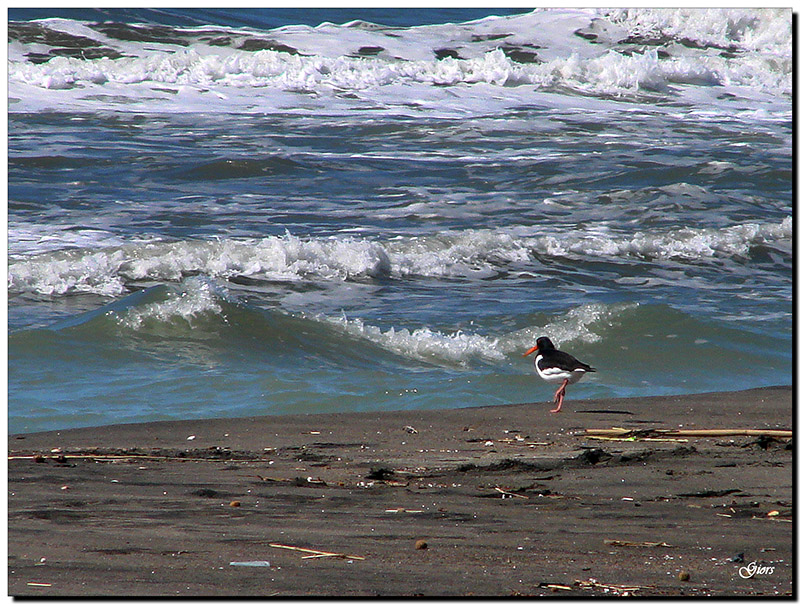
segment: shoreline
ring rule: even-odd
[[[162,424],[176,424],[195,422],[218,422],[255,421],[270,418],[296,418],[337,417],[349,416],[356,418],[373,415],[385,416],[389,415],[418,414],[424,415],[479,410],[503,409],[517,407],[530,408],[533,414],[540,409],[551,408],[553,403],[549,400],[539,402],[498,404],[445,408],[425,409],[424,408],[329,412],[287,413],[225,417],[179,419],[162,419],[104,424],[22,432],[9,432],[6,438],[10,440],[39,435],[57,435],[63,432],[75,436],[78,432],[86,430],[123,429],[127,427],[158,426]],[[581,405],[580,413],[591,413],[590,406],[613,404],[622,404],[626,401],[643,400],[674,399],[707,396],[714,396],[764,390],[794,389],[792,384],[786,384],[734,390],[713,391],[697,393],[657,395],[644,397],[632,396],[597,398],[569,398],[565,400],[564,410],[569,411],[568,406]],[[606,412],[614,414],[614,409]]]
[[[587,435],[592,429],[792,429],[792,386],[743,391],[625,399],[567,400],[561,414],[550,414],[548,404],[167,421],[9,435],[9,594],[16,596],[357,596],[662,595],[792,595],[792,439],[759,436],[669,437],[643,433],[631,440]],[[738,569],[753,564],[773,571],[742,579]]]

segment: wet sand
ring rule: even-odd
[[[792,439],[756,436],[601,439],[587,437],[586,429],[792,429],[792,387],[776,387],[739,392],[632,399],[566,400],[563,413],[551,414],[547,403],[439,411],[413,411],[264,417],[124,425],[9,436],[9,594],[16,596],[339,596],[682,595],[792,595]],[[323,555],[274,545],[338,554]]]

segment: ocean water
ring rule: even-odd
[[[8,389],[10,433],[163,419],[538,403],[530,419],[550,408],[554,387],[541,381],[522,354],[542,334],[598,370],[567,391],[566,410],[571,399],[731,390],[792,382],[792,33],[790,9],[743,10],[366,10],[11,10],[9,14]]]

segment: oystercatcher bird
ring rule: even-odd
[[[549,410],[554,413],[560,412],[567,385],[576,383],[588,372],[595,372],[596,370],[565,352],[556,349],[551,340],[546,337],[541,337],[536,340],[536,345],[522,355],[527,356],[538,351],[534,359],[534,364],[539,375],[545,381],[554,383],[561,382],[560,387],[556,390],[553,402],[557,404],[556,408]]]

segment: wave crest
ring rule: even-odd
[[[534,270],[539,262],[536,256],[580,258],[639,258],[651,261],[669,260],[694,262],[723,257],[747,257],[754,246],[791,244],[793,234],[792,217],[788,216],[780,223],[767,224],[747,223],[719,229],[684,228],[628,235],[615,233],[601,227],[550,234],[517,234],[501,230],[476,230],[422,237],[400,237],[383,242],[353,237],[301,239],[290,234],[251,240],[196,240],[169,242],[133,243],[101,250],[81,249],[51,252],[10,260],[8,276],[9,291],[16,293],[29,291],[47,295],[62,295],[79,292],[111,296],[124,293],[129,283],[139,281],[179,281],[187,276],[199,274],[214,278],[244,277],[269,281],[338,280],[421,277],[436,278],[493,278],[512,265],[520,271]]]
[[[533,325],[511,333],[499,335],[495,337],[461,331],[448,333],[424,327],[416,329],[390,327],[384,331],[359,319],[316,317],[321,321],[331,324],[347,334],[365,339],[399,355],[436,364],[466,366],[475,361],[499,363],[515,357],[530,346],[539,336],[547,335],[560,344],[579,342],[591,344],[602,341],[604,333],[613,328],[626,312],[637,309],[639,304],[622,303],[613,305],[589,304],[571,309],[565,314],[540,325]]]
[[[23,110],[27,103],[98,102],[98,92],[112,106],[139,101],[138,110],[163,110],[164,104],[190,111],[229,110],[232,103],[245,110],[275,103],[287,109],[299,105],[281,93],[310,93],[330,100],[332,94],[344,98],[375,101],[382,106],[402,107],[411,98],[432,97],[431,87],[460,86],[462,99],[477,98],[477,107],[493,101],[499,87],[527,85],[539,90],[628,98],[642,93],[673,94],[675,85],[735,86],[778,97],[792,92],[791,14],[786,10],[646,10],[584,11],[569,9],[548,9],[506,18],[489,18],[469,23],[391,29],[324,24],[316,28],[289,27],[263,33],[222,28],[174,28],[158,42],[144,44],[107,34],[102,25],[52,19],[36,22],[43,32],[35,36],[34,53],[26,37],[13,29],[8,64],[9,95],[20,104],[9,106],[14,111]],[[51,50],[45,41],[69,36],[80,39],[80,48],[43,55],[39,50]],[[31,94],[37,89],[65,91],[51,96]],[[431,102],[450,103],[450,94]],[[87,43],[95,53],[86,54]]]
[[[767,224],[747,223],[719,229],[686,227],[663,232],[642,232],[629,236],[618,236],[600,228],[585,232],[569,232],[556,236],[548,235],[529,239],[532,248],[544,254],[553,256],[636,257],[649,260],[680,260],[695,261],[716,257],[732,256],[747,257],[753,246],[791,240],[793,236],[792,216],[788,216],[779,224]]]
[[[133,306],[121,312],[111,310],[105,315],[115,320],[120,325],[132,330],[138,331],[150,324],[160,325],[174,323],[178,321],[191,324],[192,320],[204,315],[209,316],[223,316],[223,310],[221,302],[224,298],[220,289],[204,278],[190,278],[183,282],[180,288],[166,292],[164,299]]]
[[[499,48],[475,58],[420,61],[388,62],[380,59],[305,57],[269,50],[225,56],[208,56],[187,48],[169,56],[131,57],[90,61],[67,57],[58,57],[39,65],[12,63],[9,68],[9,80],[49,90],[65,90],[90,85],[168,85],[197,88],[272,89],[291,92],[362,91],[399,85],[422,85],[451,86],[482,83],[497,86],[531,85],[542,89],[565,88],[585,93],[621,95],[643,91],[667,92],[671,84],[713,85],[728,84],[748,86],[782,93],[791,90],[791,58],[754,59],[741,64],[733,64],[716,56],[702,59],[679,57],[664,59],[654,50],[628,55],[612,50],[598,57],[585,58],[576,54],[539,64],[518,64]]]

